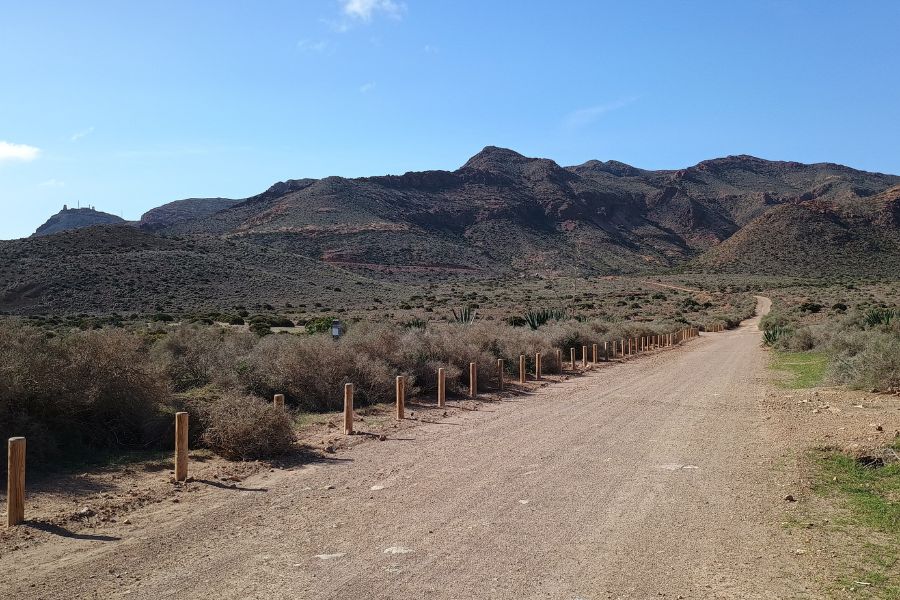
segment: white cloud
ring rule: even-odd
[[[40,188],[41,187],[52,188],[60,188],[65,186],[65,182],[54,179],[49,179],[38,184]]]
[[[39,148],[23,144],[18,144],[0,140],[0,162],[5,161],[12,161],[16,160],[23,161],[29,161],[34,160],[41,153]]]
[[[70,141],[75,142],[89,135],[94,132],[94,127],[92,126],[85,129],[77,132],[71,135]]]
[[[342,11],[346,16],[364,21],[370,21],[376,13],[381,13],[389,17],[399,19],[402,15],[406,8],[405,4],[397,2],[393,0],[340,0],[342,7]]]
[[[323,40],[316,40],[302,39],[297,42],[297,49],[304,52],[311,53],[322,53],[329,49],[329,45],[327,41]]]
[[[359,90],[361,93],[365,94],[375,89],[377,83],[373,82],[367,82],[360,87]]]
[[[577,129],[589,125],[597,120],[602,116],[610,112],[626,107],[636,101],[638,97],[628,97],[612,102],[576,110],[571,112],[564,118],[563,123],[564,127],[568,129]]]
[[[435,54],[439,53],[440,49],[436,46],[430,44],[426,44],[423,49],[425,53],[430,54]]]

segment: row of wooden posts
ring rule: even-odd
[[[26,438],[14,437],[8,440],[7,507],[7,526],[13,526],[24,522]],[[691,327],[672,333],[621,339],[603,343],[603,360],[630,356],[649,350],[671,347],[699,335],[699,329]],[[189,420],[187,412],[178,412],[175,416],[175,480],[181,482],[187,480],[189,443],[188,436]],[[354,383],[346,383],[344,389],[344,432],[348,435],[353,433],[353,411]],[[405,418],[406,376],[396,376],[396,419],[401,420]],[[444,408],[446,401],[446,391],[445,368],[439,368],[437,374],[437,405]],[[478,371],[476,362],[470,362],[469,367],[469,398],[477,398]],[[497,377],[498,389],[503,390],[505,382],[505,359],[497,359]],[[522,353],[519,357],[518,382],[523,385],[527,381],[526,356]],[[542,353],[535,353],[533,376],[535,380],[542,380]],[[588,368],[588,346],[581,346],[581,366]],[[573,370],[577,370],[576,347],[570,349],[569,361]],[[284,394],[276,394],[273,400],[276,408],[284,409]],[[592,363],[598,364],[599,345],[595,343],[591,347]],[[557,348],[555,359],[560,374],[563,370],[562,351]],[[725,326],[714,326],[706,331],[723,331]]]
[[[673,333],[622,339],[603,343],[603,359],[608,360],[613,357],[625,357],[649,350],[671,347],[699,335],[699,328],[686,328]],[[344,433],[349,436],[354,433],[353,424],[354,416],[354,383],[346,383],[344,389]],[[395,382],[396,402],[396,420],[405,419],[406,386],[407,376],[398,375]],[[442,367],[437,370],[437,407],[444,407],[446,400],[446,369]],[[468,397],[473,399],[477,397],[478,381],[478,362],[469,362],[469,386]],[[505,382],[505,359],[497,359],[497,388],[503,391]],[[521,385],[527,382],[526,355],[522,353],[519,357],[518,381]],[[534,380],[542,380],[542,353],[538,352],[535,356],[534,365]],[[576,348],[571,347],[569,360],[573,371],[577,369]],[[599,344],[594,343],[591,347],[593,365],[598,363]],[[560,374],[563,370],[562,350],[556,349],[556,363]],[[582,346],[582,367],[588,368],[588,346]],[[283,395],[276,395],[274,404],[279,405],[279,396],[283,407]]]

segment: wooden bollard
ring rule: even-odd
[[[535,354],[535,380],[541,380],[542,376],[542,356],[540,352]]]
[[[608,362],[610,357],[609,352],[609,342],[605,340],[604,345],[604,361]]]
[[[25,495],[26,437],[14,437],[8,439],[7,501],[7,526],[12,527],[24,522]]]
[[[284,394],[275,394],[273,398],[273,403],[275,408],[279,410],[284,410]]]
[[[405,376],[397,376],[395,384],[396,390],[396,420],[403,420],[405,416]]]
[[[596,365],[598,361],[598,344],[594,343],[593,345],[592,343],[592,362]]]
[[[575,348],[573,346],[570,350],[571,369],[574,371],[576,368]]]
[[[437,391],[437,402],[439,407],[444,407],[446,400],[446,389],[445,372],[445,368],[438,368]]]
[[[187,412],[177,412],[175,416],[175,477],[176,481],[186,481],[188,470],[188,442],[189,416]]]
[[[503,390],[504,386],[504,359],[497,359],[497,370],[498,386],[499,390]]]
[[[588,347],[586,346],[582,346],[582,367],[586,369],[588,362]]]
[[[347,436],[353,434],[354,387],[353,383],[346,383],[344,387],[344,431]]]
[[[561,349],[556,349],[556,362],[559,374],[562,374],[563,370],[562,355]]]
[[[477,395],[477,362],[469,362],[469,377],[470,381],[469,386],[469,397],[474,399]]]
[[[526,382],[525,359],[525,355],[521,354],[519,358],[519,384],[525,384]]]

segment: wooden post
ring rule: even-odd
[[[397,376],[395,385],[396,387],[396,420],[403,420],[405,416],[405,376]]]
[[[12,527],[24,522],[25,482],[26,438],[22,437],[8,438],[7,502],[7,526]]]
[[[586,369],[588,362],[588,347],[583,345],[582,350],[582,367]]]
[[[469,398],[477,398],[477,362],[469,362],[469,377],[470,381],[469,390]]]
[[[541,380],[542,376],[542,356],[539,351],[535,356],[535,380]]]
[[[344,430],[346,435],[350,435],[353,434],[353,413],[354,391],[354,387],[353,383],[346,383],[344,387]]]
[[[596,365],[598,361],[598,344],[594,343],[593,345],[592,343],[592,362]]]
[[[576,367],[575,350],[574,346],[570,350],[571,369],[575,372]]]
[[[439,407],[444,407],[446,400],[445,368],[438,368],[437,393],[437,402]]]
[[[499,390],[503,391],[504,383],[504,359],[497,359],[497,370],[498,384]]]
[[[519,384],[525,384],[526,382],[525,359],[525,355],[521,354],[519,358]]]
[[[188,442],[189,416],[187,412],[177,412],[175,416],[175,444],[176,448],[175,465],[175,477],[176,481],[185,481],[187,477],[188,467]]]
[[[559,374],[562,374],[563,372],[562,358],[562,354],[560,349],[556,349],[556,362],[558,369]]]
[[[273,399],[274,407],[279,410],[284,410],[284,394],[275,394]]]

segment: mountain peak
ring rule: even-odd
[[[96,210],[92,207],[71,209],[64,205],[60,212],[52,216],[36,230],[33,236],[42,236],[69,230],[103,224],[118,224],[127,223],[121,217]]]
[[[534,160],[512,150],[495,146],[487,146],[469,159],[462,167],[464,169],[487,170],[492,171],[503,171],[505,167],[512,165]]]

